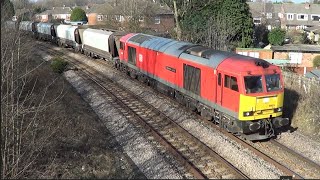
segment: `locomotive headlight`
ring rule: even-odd
[[[253,115],[253,111],[248,111],[250,112],[243,112],[243,115],[244,117],[251,116]]]
[[[278,107],[280,108],[276,108],[275,107],[274,112],[282,112],[282,107]]]

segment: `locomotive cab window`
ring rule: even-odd
[[[248,94],[249,93],[258,93],[263,91],[262,86],[262,76],[246,76],[244,77],[246,93]]]
[[[266,75],[265,77],[266,81],[266,88],[268,92],[273,91],[280,90],[282,88],[280,82],[280,75],[278,74],[274,74],[270,75]]]
[[[198,95],[200,95],[200,90],[201,74],[201,70],[198,68],[188,65],[184,64],[183,69],[184,67],[184,89],[188,90]]]
[[[135,48],[128,46],[128,62],[134,65],[136,64],[136,48]]]
[[[232,76],[226,75],[225,74],[225,78],[224,85],[225,87],[238,92],[238,89],[237,78]]]

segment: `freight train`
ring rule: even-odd
[[[36,38],[50,41],[61,46],[68,46],[90,57],[98,57],[112,60],[116,69],[124,72],[136,79],[153,87],[159,91],[175,99],[182,104],[231,133],[242,136],[250,140],[258,140],[267,139],[275,136],[275,130],[289,125],[289,119],[283,117],[284,84],[280,68],[261,59],[241,55],[230,52],[219,51],[199,45],[181,41],[139,33],[128,33],[99,29],[94,29],[81,25],[75,25],[27,22],[20,22],[19,29],[33,35]]]

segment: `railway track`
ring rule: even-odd
[[[227,161],[191,134],[184,129],[182,127],[169,117],[131,92],[130,92],[120,85],[100,75],[94,70],[87,66],[83,66],[81,63],[73,65],[81,69],[80,73],[82,77],[94,83],[94,86],[100,86],[100,92],[112,105],[120,110],[122,114],[137,126],[145,127],[155,139],[162,144],[162,146],[183,164],[196,179],[220,178],[225,179],[245,179],[249,178]]]
[[[240,144],[245,148],[249,149],[257,155],[266,161],[269,162],[279,169],[287,176],[291,176],[296,179],[301,179],[311,177],[307,175],[292,167],[287,164],[283,165],[285,164],[278,161],[280,160],[274,160],[272,156],[268,155],[257,148],[256,148],[246,141],[238,138],[227,132],[221,129],[209,121],[205,120],[201,120],[201,123],[205,123],[204,124],[213,128],[216,129],[221,132],[226,136],[230,138],[236,142]],[[169,138],[173,138],[174,136],[178,137],[177,135],[171,132],[167,133],[169,134],[158,134],[159,136],[164,135],[166,135],[168,141],[177,142],[174,139],[169,141]],[[314,165],[307,165],[313,167],[310,169],[314,169],[316,173],[318,169],[319,167],[320,166],[315,163],[312,164]],[[108,63],[97,61],[98,62],[104,65],[107,65],[112,66],[112,62],[111,64],[109,60]],[[311,164],[307,158],[302,158],[304,162],[304,164]],[[287,149],[286,152],[290,153],[290,150]],[[118,72],[120,75],[124,75],[122,73]],[[158,112],[154,114],[158,115],[160,113]],[[152,117],[147,114],[146,117]],[[166,97],[170,100],[172,98]],[[186,107],[185,109],[190,112]],[[282,145],[278,143],[279,147],[280,146]],[[142,86],[146,86],[143,83]],[[199,116],[199,119],[201,119],[201,116]],[[182,147],[183,150],[186,147]],[[142,107],[140,106],[135,106],[138,107]],[[298,154],[296,153],[291,153],[294,154]],[[158,123],[160,122],[156,122],[154,123]],[[146,126],[145,124],[142,126]],[[269,141],[272,142],[273,140]],[[313,176],[315,175],[311,176],[312,177],[315,177]],[[152,124],[152,122],[149,123]],[[202,167],[201,164],[200,167]]]

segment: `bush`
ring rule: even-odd
[[[86,14],[84,10],[78,7],[74,9],[73,8],[70,19],[72,21],[85,21],[87,22],[88,20]]]
[[[269,42],[273,45],[282,45],[284,41],[286,32],[280,28],[274,28],[276,29],[272,29],[270,33],[268,34],[268,38]]]
[[[66,67],[68,64],[69,63],[63,60],[59,57],[57,57],[53,59],[51,63],[51,68],[52,68],[54,72],[59,73],[63,73],[65,71]]]
[[[315,56],[313,60],[313,67],[320,67],[320,55],[316,56]]]

